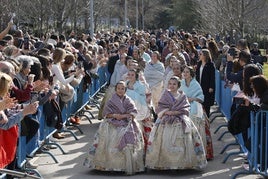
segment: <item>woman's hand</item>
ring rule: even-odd
[[[188,97],[189,104],[190,103],[194,101],[194,98],[192,98]]]
[[[1,108],[0,109],[1,110],[9,109],[15,107],[17,103],[17,100],[14,98],[10,98],[9,94],[7,94],[7,95],[3,97],[2,101],[0,103]]]
[[[128,118],[132,118],[133,116],[130,114],[115,114],[111,115],[114,116],[112,117],[118,120],[120,120]]]
[[[215,89],[209,88],[209,93],[212,93],[214,90]]]
[[[23,112],[23,116],[26,116],[27,115],[36,113],[37,109],[39,105],[39,103],[37,100],[36,102],[29,104],[27,106],[26,105],[22,111]]]
[[[174,115],[174,111],[167,111],[163,114],[171,116],[172,115]]]
[[[34,91],[39,92],[47,88],[49,88],[49,84],[45,81],[38,80],[33,83],[34,89]]]

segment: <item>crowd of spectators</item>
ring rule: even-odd
[[[158,107],[158,103],[163,93],[169,85],[169,81],[175,76],[181,80],[185,80],[185,73],[193,72],[185,85],[185,90],[191,80],[196,78],[195,85],[200,84],[201,98],[187,96],[190,103],[197,102],[203,106],[205,118],[210,117],[210,106],[214,105],[215,93],[215,70],[220,70],[223,78],[229,87],[238,84],[240,90],[245,90],[245,82],[243,82],[243,67],[253,62],[261,69],[265,56],[261,55],[257,42],[249,45],[245,39],[241,39],[235,44],[229,44],[221,40],[217,41],[210,35],[196,32],[172,31],[159,29],[152,31],[114,32],[98,32],[92,37],[87,34],[47,34],[42,37],[38,37],[18,29],[13,33],[9,33],[12,23],[10,22],[5,30],[0,33],[0,91],[0,108],[1,112],[0,125],[1,145],[5,145],[7,139],[13,143],[13,153],[9,154],[9,160],[1,166],[8,165],[9,168],[14,168],[15,156],[18,135],[27,135],[27,142],[38,132],[39,122],[27,116],[35,113],[38,105],[50,106],[57,102],[60,109],[74,97],[74,87],[78,86],[83,78],[83,90],[89,86],[92,78],[99,78],[107,82],[108,88],[101,107],[103,109],[106,103],[114,93],[114,88],[119,81],[129,81],[129,71],[133,70],[144,86],[143,94],[146,98],[146,104],[153,114]],[[210,145],[208,160],[213,158],[213,153],[211,141],[205,141],[206,137],[202,137],[205,148]],[[21,123],[26,132],[18,134],[17,123]],[[53,137],[60,139],[65,135],[59,131],[53,134]],[[144,115],[142,120],[146,119],[147,122],[145,128],[152,127],[153,123],[148,124],[148,116]],[[71,123],[80,124],[79,117],[71,120]],[[210,131],[204,123],[197,128]],[[13,132],[17,135],[11,139],[3,137],[9,135]],[[100,110],[99,119],[103,119],[102,109]],[[51,117],[45,114],[47,118]]]

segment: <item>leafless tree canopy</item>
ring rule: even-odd
[[[202,31],[225,34],[234,30],[242,36],[250,35],[255,36],[262,34],[267,35],[267,20],[268,0],[179,0],[98,0],[94,0],[94,23],[95,31],[99,31],[103,29],[108,30],[123,30],[125,21],[124,16],[125,2],[127,1],[127,16],[128,28],[148,29],[165,28],[173,26],[179,29],[184,29],[189,31],[194,28]],[[90,28],[90,0],[36,0],[32,1],[26,0],[0,0],[0,26],[2,30],[10,19],[12,13],[16,14],[14,22],[18,28],[39,34],[49,32],[67,33],[72,30],[83,32],[89,32]]]

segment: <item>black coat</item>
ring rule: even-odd
[[[119,55],[115,55],[115,56],[110,57],[107,64],[108,68],[108,72],[112,75],[113,71],[114,73],[114,68],[117,61],[118,59],[119,61]]]
[[[200,84],[203,91],[204,95],[204,100],[203,105],[206,106],[211,106],[214,104],[215,98],[215,68],[214,63],[210,62],[207,62],[204,67],[203,70],[201,80],[201,84]],[[200,83],[200,67],[202,63],[200,60],[197,65],[196,74],[196,80]],[[209,93],[209,88],[212,88],[213,90],[213,92],[211,93]]]

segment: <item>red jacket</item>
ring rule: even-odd
[[[18,126],[16,125],[15,125],[7,130],[0,129],[0,168],[4,168],[5,167],[13,161],[16,153],[17,144],[18,136]]]

